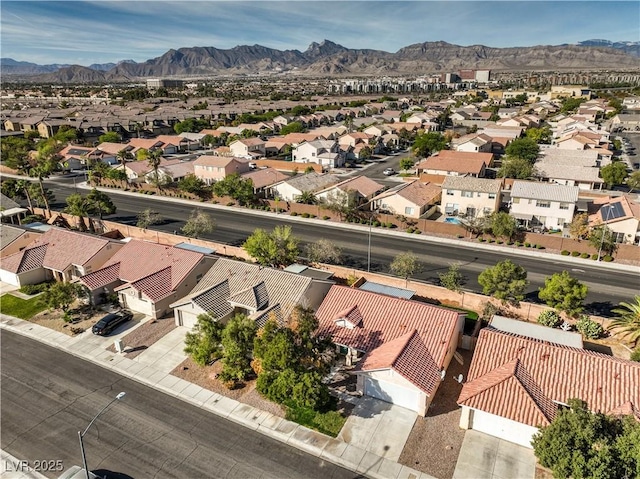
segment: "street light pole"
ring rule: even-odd
[[[367,272],[370,272],[371,254],[371,244],[372,224],[373,214],[374,214],[376,210],[374,208],[371,213],[369,220],[368,244],[367,255]]]
[[[84,436],[92,425],[102,413],[104,413],[109,406],[115,402],[123,398],[126,394],[125,392],[121,392],[105,406],[98,413],[90,422],[83,432],[78,431],[78,435],[79,439],[84,470],[85,470],[86,479],[90,479],[89,473],[83,441]]]

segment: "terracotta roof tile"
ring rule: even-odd
[[[481,331],[470,368],[467,380],[458,399],[459,404],[482,410],[534,426],[548,423],[553,417],[554,403],[566,404],[569,398],[579,398],[587,402],[591,410],[605,413],[621,411],[626,403],[640,404],[640,364],[585,350],[558,345],[485,328]],[[637,407],[633,406],[634,415],[640,418]]]
[[[319,335],[331,335],[335,343],[345,345],[361,351],[369,352],[392,340],[417,330],[425,342],[426,347],[438,367],[442,367],[450,340],[458,331],[458,320],[460,313],[424,303],[397,298],[342,286],[333,285],[316,313],[319,323]],[[351,314],[355,305],[362,322],[353,328],[338,326],[335,321],[342,314]]]

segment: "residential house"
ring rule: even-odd
[[[327,173],[321,174],[313,172],[307,174],[297,175],[286,180],[276,184],[271,188],[279,198],[285,201],[294,201],[304,192],[316,193],[332,185],[339,184],[342,180],[338,177]]]
[[[2,223],[0,223],[0,257],[3,258],[18,252],[22,250],[36,240],[42,235],[42,232],[24,227],[20,227]]]
[[[257,137],[251,137],[253,138],[239,139],[234,141],[228,146],[235,157],[251,159],[256,159],[265,156],[266,152],[265,147],[265,141]]]
[[[526,226],[535,228],[542,227],[552,230],[562,229],[572,221],[574,214],[579,190],[578,186],[569,186],[551,183],[515,180],[510,193],[510,201],[511,207],[510,214]]]
[[[198,315],[208,313],[218,321],[226,322],[233,314],[245,314],[261,327],[272,317],[281,325],[286,324],[295,306],[316,309],[334,282],[248,263],[221,258],[215,262],[198,283],[188,294],[171,304],[177,325],[191,328],[196,324]]]
[[[284,174],[273,168],[267,167],[269,168],[262,168],[250,171],[241,175],[244,179],[251,180],[253,184],[254,191],[257,195],[265,197],[270,186],[290,178],[288,175]]]
[[[135,155],[140,150],[148,150],[146,151],[160,150],[163,155],[176,153],[178,150],[178,145],[180,144],[180,140],[178,137],[174,137],[173,143],[166,143],[158,138],[149,139],[133,138],[129,140],[128,145],[132,147],[131,153]]]
[[[447,176],[442,185],[442,204],[445,214],[449,216],[456,215],[465,216],[471,218],[487,216],[499,210],[501,199],[502,179],[488,179],[471,177],[451,176]]]
[[[482,133],[474,133],[459,138],[452,141],[453,148],[457,151],[468,152],[477,152],[492,153],[492,139],[488,136]]]
[[[408,300],[348,287],[335,285],[331,288],[316,313],[319,322],[318,335],[332,338],[340,353],[346,355],[348,363],[358,360],[355,371],[357,378],[357,390],[364,394],[414,411],[424,416],[456,349],[464,325],[464,314],[417,301]]]
[[[618,197],[614,197],[598,198],[594,200],[590,208],[589,223],[590,227],[605,225],[615,236],[616,243],[636,244],[640,244],[640,204],[627,195]]]
[[[327,168],[336,168],[344,165],[344,155],[340,150],[338,142],[334,140],[328,140],[320,139],[301,143],[292,151],[293,161],[297,163],[315,163]]]
[[[0,193],[0,218],[3,224],[4,223],[21,224],[22,219],[26,217],[29,212],[29,209],[23,207],[12,199]]]
[[[0,280],[16,286],[23,286],[27,284],[35,284],[52,279],[69,282],[98,269],[123,246],[121,242],[105,238],[55,227],[51,228],[19,252],[4,257],[0,269]]]
[[[178,159],[174,159],[170,160],[163,160],[158,167],[158,176],[160,180],[160,184],[164,184],[179,181],[189,175],[195,174],[194,163],[190,161],[182,161]],[[154,184],[156,182],[154,170],[150,168],[144,176],[145,182]]]
[[[398,215],[402,215],[408,218],[418,219],[432,207],[441,201],[442,191],[440,187],[432,183],[424,183],[418,180],[414,180],[409,182],[404,182],[387,190],[371,199],[372,209]]]
[[[134,147],[130,145],[122,143],[102,142],[96,148],[96,149],[90,153],[103,162],[112,165],[119,163],[118,154],[120,151],[124,151],[131,155]]]
[[[315,193],[316,198],[321,201],[341,201],[346,205],[351,198],[355,204],[359,205],[371,199],[377,193],[384,189],[385,186],[365,176],[356,176],[337,183]]]
[[[122,306],[155,318],[161,318],[171,310],[171,303],[186,295],[204,275],[215,261],[213,257],[200,252],[185,249],[175,246],[169,246],[136,240],[132,240],[127,243],[99,269],[80,278],[80,282],[88,288],[91,303],[95,304],[104,301],[105,296],[116,293]]]
[[[45,119],[37,124],[37,130],[41,138],[50,138],[57,134],[61,127],[64,126],[72,127],[73,125],[70,121],[62,119]]]
[[[633,362],[559,343],[559,334],[547,339],[532,338],[498,330],[490,326],[480,331],[468,374],[457,402],[462,408],[460,426],[465,429],[473,429],[530,448],[532,437],[540,427],[549,425],[571,398],[578,398],[586,402],[590,410],[607,414],[630,414],[640,421],[640,363]]]
[[[242,158],[202,155],[192,163],[194,169],[194,173],[196,177],[202,180],[208,185],[223,179],[227,176],[235,173],[240,175],[251,171],[248,160]]]
[[[61,158],[59,163],[64,171],[82,169],[86,168],[89,160],[93,159],[97,159],[94,153],[96,149],[72,145],[70,144],[61,150],[57,155]]]
[[[465,176],[484,177],[487,167],[491,166],[493,162],[493,153],[476,153],[448,150],[443,150],[438,153],[420,162],[416,167],[419,173],[435,175],[454,176]]]

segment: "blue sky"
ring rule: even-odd
[[[211,46],[219,48],[258,44],[273,48],[305,50],[311,42],[328,39],[349,48],[369,48],[393,52],[409,44],[441,40],[461,45],[481,44],[496,47],[560,44],[595,38],[640,41],[640,1],[552,1],[400,1],[292,1],[175,2],[169,1],[13,1],[1,0],[0,5],[0,56],[43,64],[56,63],[83,64],[114,62],[124,59],[142,61],[161,55],[169,49],[196,46]]]

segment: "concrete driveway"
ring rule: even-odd
[[[533,450],[506,441],[474,430],[467,430],[460,452],[453,477],[455,479],[533,479],[535,475],[535,466],[536,462]]]

